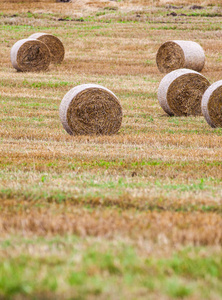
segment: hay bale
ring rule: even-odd
[[[13,67],[19,71],[27,72],[28,71],[32,72],[41,71],[48,69],[50,62],[50,54],[49,50],[45,44],[40,41],[28,39],[23,39],[16,42],[11,49],[11,53],[10,54]]]
[[[166,113],[170,115],[183,116],[192,115],[196,116],[201,114],[201,100],[205,90],[209,87],[210,83],[204,76],[197,72],[192,70],[184,69],[180,69],[171,72],[166,75],[160,83],[158,90],[158,99],[161,106]]]
[[[51,57],[51,62],[56,63],[60,63],[63,61],[65,53],[65,50],[63,45],[61,41],[56,37],[52,35],[45,33],[36,33],[29,36],[29,39],[36,39],[41,41],[46,44],[50,51]]]
[[[191,69],[199,72],[203,69],[205,61],[205,55],[203,50],[201,46],[197,43],[192,41],[187,41],[176,40],[172,41],[168,41],[161,45],[157,53],[156,57],[156,61],[159,71],[163,73],[168,73],[172,71],[177,69],[184,68]]]
[[[205,92],[202,99],[201,106],[202,112],[208,124],[213,128],[220,127],[222,128],[222,80],[221,80],[212,84]]]
[[[60,119],[65,130],[71,135],[109,135],[117,133],[121,125],[122,119],[122,108],[119,101],[113,92],[99,85],[93,84],[84,84],[72,88],[64,97],[61,102],[59,110]]]

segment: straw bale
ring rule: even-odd
[[[50,34],[44,33],[37,33],[33,34],[28,38],[32,39],[36,39],[41,41],[46,44],[50,51],[51,57],[51,62],[54,63],[60,63],[63,61],[65,53],[65,50],[63,45],[59,38],[56,37]]]
[[[72,88],[64,97],[61,102],[59,110],[60,119],[66,131],[71,135],[109,135],[117,133],[121,125],[122,119],[122,108],[119,101],[113,92],[102,86],[94,84],[84,84]]]
[[[197,43],[192,41],[175,40],[173,41],[168,41],[161,45],[158,51],[156,56],[156,60],[157,66],[160,72],[164,73],[168,73],[172,71],[177,69],[184,68],[191,69],[199,72],[203,69],[205,61],[205,56],[203,48]]]
[[[179,69],[169,73],[164,77],[160,83],[158,90],[158,99],[161,106],[166,113],[170,115],[183,116],[192,115],[196,116],[201,114],[201,100],[203,95],[205,91],[210,85],[209,81],[201,74],[195,71],[186,69]]]
[[[222,128],[222,80],[221,80],[212,84],[205,92],[202,99],[201,106],[202,112],[207,122],[210,126],[214,128],[218,127]]]
[[[11,49],[11,60],[13,67],[19,71],[27,72],[28,71],[33,72],[38,71],[42,71],[46,70],[49,66],[50,62],[50,53],[48,48],[43,42],[36,40],[27,39],[23,39],[16,42]]]

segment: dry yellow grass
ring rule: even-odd
[[[14,240],[15,236],[22,236],[26,239],[42,238],[44,242],[49,238],[77,235],[86,248],[87,239],[98,239],[105,250],[108,239],[116,246],[121,239],[136,249],[145,257],[153,256],[168,257],[176,249],[182,249],[189,245],[195,250],[199,246],[206,247],[205,251],[210,255],[216,249],[220,253],[222,242],[221,230],[222,222],[222,152],[221,147],[222,129],[211,129],[203,117],[167,117],[157,102],[157,88],[162,77],[155,64],[156,52],[161,44],[167,40],[187,39],[197,41],[205,49],[206,63],[202,73],[211,83],[221,79],[221,8],[206,4],[221,4],[213,1],[196,1],[197,5],[203,5],[204,9],[196,10],[188,8],[194,3],[177,1],[173,4],[184,8],[166,8],[167,2],[155,1],[75,1],[71,3],[39,2],[21,3],[0,1],[0,26],[2,30],[0,70],[1,81],[0,104],[1,113],[0,140],[0,206],[1,210],[0,225],[3,241]],[[74,86],[86,83],[95,83],[106,87],[115,93],[123,106],[123,123],[118,135],[101,137],[91,136],[72,137],[65,132],[59,119],[58,109],[63,96]],[[17,40],[42,31],[56,35],[63,42],[66,52],[65,59],[61,65],[51,65],[47,72],[21,74],[15,71],[11,65],[9,55],[11,46]],[[152,299],[171,299],[155,291]],[[9,255],[14,256],[16,249],[9,249]],[[194,295],[186,299],[202,299]],[[6,254],[5,250],[0,247],[0,253]],[[169,15],[173,10],[178,16]],[[220,299],[217,293],[213,299]],[[104,299],[106,294],[102,294],[100,298]]]
[[[158,243],[168,244],[172,246],[175,244],[199,246],[202,245],[221,245],[222,241],[222,231],[221,233],[222,219],[217,213],[205,213],[195,212],[191,214],[180,212],[145,212],[139,213],[134,210],[120,213],[119,211],[111,209],[107,210],[99,209],[89,212],[80,208],[72,208],[68,206],[63,207],[51,205],[50,209],[33,208],[22,203],[25,209],[20,212],[17,208],[13,214],[13,206],[11,212],[2,212],[0,220],[0,226],[2,234],[17,234],[22,232],[24,236],[38,235],[43,236],[75,234],[82,237],[93,236],[102,237],[106,239],[113,239],[122,237],[138,241],[139,239],[148,240],[153,244]]]

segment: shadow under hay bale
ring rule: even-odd
[[[95,84],[84,84],[75,87],[68,92],[64,97],[61,102],[59,110],[60,119],[65,130],[71,135],[109,135],[117,133],[121,126],[122,120],[122,108],[120,103],[115,94],[106,88]]]
[[[202,111],[203,114],[208,124],[213,128],[220,127],[222,128],[222,80],[221,80],[212,84],[205,92],[203,96],[201,105]]]
[[[43,42],[36,40],[27,39],[23,39],[16,42],[11,49],[11,60],[13,67],[19,71],[27,72],[29,71],[30,72],[43,71],[48,69],[50,62],[50,53],[48,48]]]
[[[52,35],[45,33],[36,33],[29,36],[29,39],[36,39],[41,41],[46,44],[49,49],[51,56],[51,62],[54,63],[60,63],[63,61],[65,53],[65,50],[63,45],[61,41],[56,37]]]
[[[205,56],[204,51],[201,46],[197,43],[192,41],[187,41],[175,40],[173,41],[168,41],[163,44],[159,49],[156,56],[156,63],[158,68],[160,72],[164,73],[168,73],[172,71],[177,69],[184,68],[191,69],[199,72],[203,69],[205,61]]]
[[[170,115],[182,116],[186,116],[191,115],[196,116],[201,115],[201,102],[203,94],[210,85],[209,81],[201,74],[195,71],[187,69],[179,69],[167,74],[160,83],[158,90],[158,99],[161,106],[166,113]]]

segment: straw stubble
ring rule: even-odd
[[[84,84],[73,88],[63,98],[59,108],[60,119],[66,131],[71,135],[109,135],[117,133],[121,125],[122,119],[122,108],[120,103],[114,93],[107,89],[99,85],[91,84]]]

